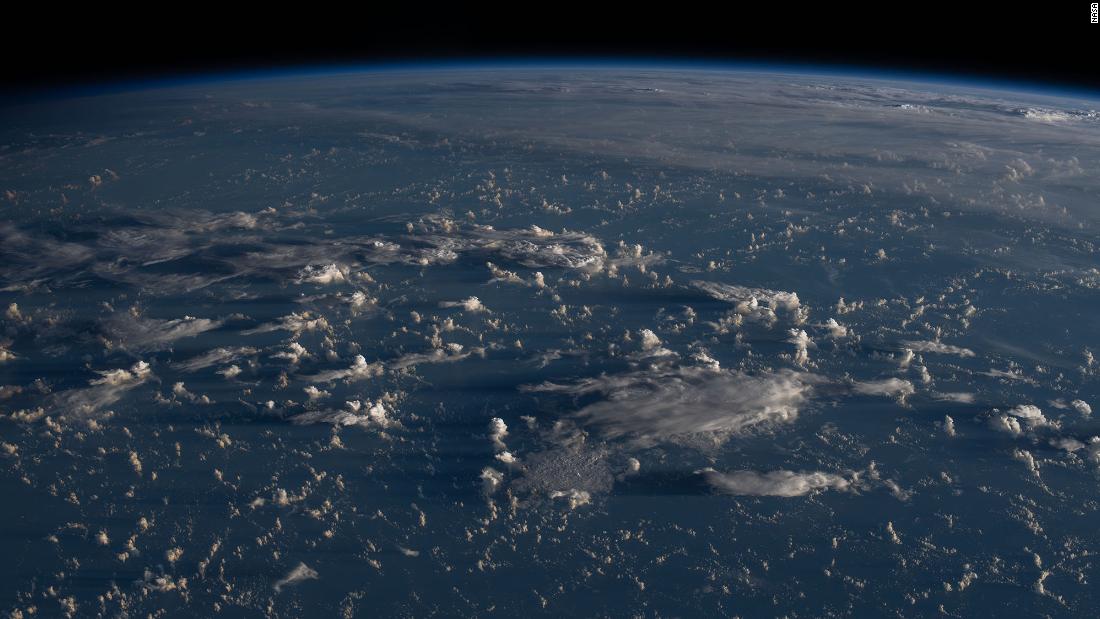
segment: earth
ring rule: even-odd
[[[1091,410],[1100,400],[1100,116],[1090,95],[860,75],[657,67],[477,66],[222,77],[6,101],[0,108],[0,531],[0,606],[13,617],[267,616],[1081,616],[1100,606],[1100,424]]]

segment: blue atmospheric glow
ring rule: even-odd
[[[169,71],[159,78],[108,79],[99,83],[56,87],[38,95],[55,96],[90,96],[139,90],[207,85],[220,83],[278,79],[310,78],[353,73],[384,75],[405,72],[555,70],[615,70],[693,72],[730,72],[802,75],[806,76],[900,82],[988,90],[1095,101],[1100,99],[1100,91],[1045,81],[1002,78],[973,74],[911,70],[906,68],[888,69],[851,64],[780,62],[746,60],[674,59],[658,57],[591,57],[587,58],[521,57],[472,57],[448,59],[317,63],[173,74]]]

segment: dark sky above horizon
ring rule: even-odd
[[[761,62],[838,65],[1012,81],[1042,82],[1057,87],[1100,91],[1100,70],[1096,62],[1100,25],[1089,24],[1089,3],[1078,0],[1013,11],[1010,5],[990,3],[968,8],[959,3],[892,4],[845,7],[788,3],[721,9],[674,5],[610,9],[587,5],[554,4],[499,7],[380,8],[358,11],[322,7],[290,13],[254,13],[242,8],[181,6],[170,18],[111,13],[110,9],[88,8],[58,16],[48,7],[11,16],[9,35],[0,40],[0,86],[9,91],[227,71],[339,63],[527,57],[578,58],[586,57]]]

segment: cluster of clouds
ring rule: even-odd
[[[41,285],[60,287],[81,282],[81,276],[89,274],[139,288],[146,294],[169,295],[190,292],[218,283],[249,276],[278,279],[300,285],[347,284],[361,267],[397,264],[423,266],[452,263],[462,255],[478,255],[531,268],[558,268],[594,274],[630,266],[641,268],[664,261],[663,255],[645,252],[640,246],[621,246],[615,254],[609,253],[597,237],[582,232],[552,231],[535,226],[511,229],[457,222],[440,217],[424,217],[403,235],[377,236],[303,236],[294,243],[279,242],[273,235],[259,234],[293,228],[295,222],[281,221],[277,211],[269,209],[257,214],[239,212],[211,213],[204,211],[140,213],[132,224],[91,230],[88,240],[63,242],[48,236],[27,232],[7,223],[0,227],[0,253],[5,259],[0,270],[0,282],[8,289],[26,289]],[[209,266],[199,272],[189,265],[199,259]],[[540,287],[546,284],[540,273],[531,282]]]
[[[344,407],[339,409],[324,408],[307,410],[290,418],[292,422],[299,425],[305,425],[319,423],[327,423],[336,426],[357,426],[365,428],[375,428],[383,430],[400,427],[400,423],[394,419],[392,407],[381,399],[374,401],[351,400],[344,403]]]
[[[1037,405],[1029,404],[1022,404],[1002,412],[994,410],[990,418],[990,426],[995,430],[1015,436],[1020,436],[1028,432],[1033,432],[1041,428],[1057,428],[1057,424],[1048,419]]]
[[[98,371],[99,377],[90,380],[87,387],[71,389],[47,397],[45,410],[66,416],[85,417],[100,411],[116,403],[128,392],[138,387],[154,377],[149,364],[139,360],[130,367],[102,371]]]
[[[579,396],[598,394],[604,399],[583,407],[574,416],[587,426],[595,428],[607,439],[626,439],[643,445],[707,435],[717,439],[759,427],[794,421],[812,390],[813,377],[790,371],[759,375],[701,367],[688,366],[640,370],[627,373],[587,378],[566,384],[548,382],[522,388],[530,392],[555,393]]]
[[[187,316],[176,319],[158,319],[145,317],[131,313],[115,313],[105,323],[106,332],[122,349],[135,353],[144,353],[164,350],[171,347],[177,340],[194,337],[222,326],[225,321],[217,319],[198,318]]]
[[[797,293],[707,281],[693,281],[690,285],[713,298],[734,305],[734,313],[742,319],[772,325],[781,317],[796,325],[805,321],[805,314]]]
[[[833,381],[815,374],[790,370],[754,373],[723,369],[711,364],[689,366],[655,367],[585,378],[569,383],[546,382],[520,387],[527,392],[563,394],[576,397],[599,396],[598,400],[583,406],[572,415],[585,426],[596,430],[607,440],[625,440],[638,445],[650,445],[663,442],[689,442],[703,435],[718,443],[735,434],[787,424],[795,420],[820,387],[828,386],[833,393],[886,397],[903,399],[915,392],[910,381],[894,378],[871,381]]]

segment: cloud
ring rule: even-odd
[[[553,448],[528,454],[521,465],[521,476],[514,480],[512,487],[515,491],[547,495],[567,489],[585,491],[595,495],[611,492],[615,482],[611,452],[606,445],[591,440],[574,427],[568,428],[558,424],[551,432]]]
[[[779,470],[762,473],[746,470],[721,473],[709,467],[695,472],[701,475],[706,483],[717,491],[728,494],[747,496],[795,497],[826,490],[848,491],[853,483],[844,476],[817,471],[809,472],[797,472],[786,470]]]
[[[519,464],[519,460],[515,455],[508,451],[503,451],[496,454],[495,459],[509,466],[515,466]]]
[[[910,381],[897,378],[890,378],[886,379],[873,381],[854,381],[851,386],[854,393],[862,395],[904,398],[914,393],[915,389]]]
[[[187,401],[198,404],[212,404],[213,402],[208,396],[196,394],[187,389],[185,383],[181,381],[174,383],[172,390],[174,397],[186,399]]]
[[[415,247],[419,246],[417,259],[411,262],[425,264],[440,262],[453,262],[460,253],[477,253],[486,254],[531,268],[557,267],[595,273],[604,269],[608,261],[607,253],[598,239],[587,234],[571,232],[555,233],[535,226],[525,229],[498,230],[490,226],[462,224],[439,218],[425,218],[424,223],[427,229],[423,233],[409,236],[405,239]],[[437,231],[447,233],[440,236]]]
[[[574,510],[581,506],[590,504],[591,500],[591,495],[589,491],[572,489],[554,491],[549,494],[551,499],[564,499],[571,510]]]
[[[1081,441],[1071,437],[1057,437],[1049,440],[1049,444],[1054,447],[1070,452],[1074,452],[1086,447],[1086,444]]]
[[[85,228],[80,231],[84,242],[59,242],[49,235],[31,235],[9,226],[0,229],[0,264],[11,265],[12,269],[0,268],[0,280],[16,287],[25,287],[48,281],[53,287],[80,283],[81,275],[89,273],[111,281],[140,287],[144,294],[175,294],[200,288],[248,272],[248,268],[237,269],[230,259],[223,257],[216,249],[240,244],[242,230],[249,231],[259,226],[258,216],[245,213],[215,214],[199,209],[176,212],[161,211],[126,211],[119,219],[125,223],[104,228]],[[200,256],[213,267],[203,274],[156,271],[147,268],[155,265],[186,266],[181,257]]]
[[[785,341],[794,345],[796,349],[794,360],[796,364],[804,366],[809,362],[808,348],[814,346],[813,342],[809,337],[805,330],[795,329],[790,329],[788,332],[789,338]]]
[[[65,280],[78,273],[95,258],[95,251],[90,247],[76,243],[59,241],[48,235],[32,235],[24,232],[9,224],[0,224],[0,266],[0,281],[7,290],[31,285],[40,280],[47,280],[55,284]]]
[[[738,305],[755,299],[773,309],[781,309],[789,312],[797,310],[801,305],[797,293],[777,291],[761,288],[754,288],[729,284],[696,280],[691,282],[691,285],[716,299]]]
[[[1029,120],[1047,123],[1062,123],[1074,120],[1082,116],[1071,112],[1052,109],[1028,107],[1022,111],[1022,116]]]
[[[512,271],[500,268],[490,261],[485,264],[490,271],[492,278],[489,283],[504,283],[525,286],[529,285],[526,281],[521,278],[518,274]]]
[[[82,416],[91,414],[117,402],[129,391],[149,380],[153,375],[147,362],[139,360],[128,369],[116,369],[97,372],[100,378],[90,380],[88,387],[60,392],[48,399],[48,408],[59,412],[64,415],[72,414]]]
[[[777,320],[777,314],[781,314],[796,324],[800,324],[804,319],[801,303],[797,293],[750,287],[714,282],[695,280],[690,285],[713,298],[734,305],[735,313],[751,321],[771,324]]]
[[[129,369],[118,369],[106,371],[99,371],[101,378],[91,380],[88,384],[95,385],[100,385],[108,387],[118,387],[136,384],[149,376],[150,372],[148,364],[140,360]]]
[[[360,380],[365,380],[379,376],[384,372],[384,368],[383,364],[379,362],[367,363],[363,355],[356,355],[352,365],[345,369],[325,371],[312,376],[306,377],[306,380],[316,383],[343,380],[351,381]]]
[[[945,401],[968,404],[974,403],[976,397],[975,394],[966,392],[947,392],[943,393],[934,393],[933,396],[936,400]]]
[[[937,340],[938,341],[903,341],[902,344],[913,351],[957,355],[963,357],[975,357],[974,351],[966,348],[946,344]]]
[[[233,364],[217,372],[219,374],[223,376],[227,379],[232,379],[241,374],[242,370],[237,364]]]
[[[300,313],[295,312],[281,318],[277,321],[263,324],[252,329],[242,331],[242,335],[249,335],[270,332],[280,330],[286,330],[298,335],[306,331],[327,330],[331,327],[324,316],[313,317],[309,311]]]
[[[945,434],[949,437],[953,437],[957,436],[956,426],[953,418],[949,415],[945,415],[942,425],[943,430]]]
[[[319,267],[308,265],[299,272],[297,280],[298,284],[310,283],[324,285],[346,281],[346,272],[334,263]]]
[[[603,400],[583,407],[574,414],[583,423],[596,429],[609,439],[627,439],[643,443],[674,441],[704,434],[718,440],[725,436],[764,426],[792,422],[806,401],[816,377],[788,371],[758,375],[696,367],[656,369],[584,379],[570,384],[545,383],[520,388],[526,391],[567,394],[577,396],[596,394],[604,396]]]
[[[1022,420],[1031,428],[1052,425],[1051,421],[1047,419],[1040,408],[1031,404],[1018,405],[1007,411],[1009,414]]]
[[[193,372],[217,365],[237,360],[242,357],[256,354],[258,350],[251,347],[222,347],[216,348],[187,360],[173,363],[172,368],[186,372]]]
[[[1039,477],[1040,473],[1039,467],[1032,453],[1025,450],[1015,449],[1013,452],[1014,459],[1023,462],[1028,470],[1036,477]]]
[[[15,323],[21,323],[26,321],[27,319],[21,312],[17,303],[13,302],[9,304],[4,316],[9,320]]]
[[[535,226],[499,230],[491,226],[465,224],[438,217],[425,217],[421,223],[422,230],[402,240],[416,250],[418,257],[410,262],[424,265],[439,262],[453,262],[460,253],[483,254],[530,268],[560,268],[592,273],[632,266],[642,267],[663,262],[663,256],[653,253],[646,254],[639,246],[621,246],[616,255],[610,257],[599,239],[589,234],[567,231],[555,232]],[[536,277],[535,285],[541,287],[542,277]]]
[[[663,344],[657,335],[650,329],[643,329],[639,331],[639,336],[641,339],[641,346],[643,351],[650,351],[661,346]]]
[[[22,230],[7,224],[0,228],[0,289],[24,290],[47,284],[54,287],[82,284],[88,274],[139,289],[145,294],[174,295],[247,276],[322,285],[347,281],[353,269],[360,266],[401,264],[423,266],[454,263],[463,254],[476,255],[532,268],[560,268],[592,273],[634,265],[640,268],[664,261],[663,255],[642,252],[641,247],[622,244],[615,256],[609,256],[599,238],[580,232],[554,232],[536,227],[497,230],[491,226],[457,223],[441,217],[425,217],[404,236],[336,236],[314,235],[289,244],[257,231],[274,227],[273,212],[216,214],[194,209],[175,212],[119,212],[121,224],[107,228],[86,227],[76,231],[87,241],[64,243],[49,235]],[[536,275],[532,285],[543,286],[544,278]],[[204,268],[196,272],[194,264],[202,262]]]
[[[991,416],[989,423],[992,428],[997,431],[1006,433],[1015,436],[1020,436],[1023,430],[1019,421],[1013,417],[1003,414]]]
[[[338,426],[347,426],[374,427],[385,429],[400,427],[400,423],[390,416],[391,409],[381,400],[375,402],[354,400],[345,402],[344,409],[330,409],[310,410],[292,417],[291,421],[296,424],[303,425],[318,423],[327,423]]]
[[[489,437],[497,451],[505,451],[507,447],[504,441],[508,434],[508,428],[504,420],[498,417],[494,417],[490,422],[489,427]]]
[[[994,409],[993,414],[989,419],[989,423],[992,428],[998,431],[1010,434],[1017,437],[1022,435],[1026,432],[1029,436],[1034,436],[1037,430],[1041,428],[1058,429],[1060,424],[1047,418],[1039,407],[1031,404],[1022,404],[1002,412]]]
[[[475,295],[461,301],[446,301],[439,304],[440,308],[448,308],[461,307],[465,312],[476,313],[487,312],[489,311]]]
[[[848,333],[848,328],[845,326],[837,322],[835,318],[829,318],[823,326],[828,332],[830,337],[836,339],[846,337]]]
[[[499,471],[490,467],[484,467],[480,475],[482,482],[482,488],[485,495],[492,495],[502,484],[505,476]]]
[[[408,353],[388,363],[388,367],[397,370],[402,370],[422,364],[449,363],[465,359],[475,354],[481,356],[485,355],[485,349],[481,347],[475,347],[465,351],[461,345],[453,343],[446,349],[434,349],[427,353]]]
[[[1079,399],[1071,401],[1070,406],[1082,416],[1087,417],[1091,416],[1092,410],[1090,405],[1086,402],[1082,400]]]
[[[298,342],[292,342],[287,346],[288,350],[272,354],[272,358],[286,359],[293,364],[297,364],[304,358],[311,356],[307,349]]]
[[[658,336],[650,329],[642,329],[637,333],[640,340],[640,350],[630,354],[630,359],[635,361],[654,360],[662,358],[678,357],[676,353],[662,346],[662,342]],[[629,341],[629,332],[624,337],[625,341]]]
[[[551,121],[530,106],[519,104],[495,108],[492,132],[496,141],[568,153],[652,162],[705,174],[717,169],[737,170],[740,175],[781,181],[814,178],[854,190],[874,187],[875,193],[903,190],[937,202],[955,201],[963,209],[1004,213],[1013,210],[1013,204],[987,182],[1004,175],[1004,165],[1034,150],[1021,152],[1020,144],[1048,146],[1033,162],[1038,172],[1023,187],[1039,189],[1048,160],[1078,155],[1073,142],[1097,126],[1098,112],[1074,104],[1038,106],[983,94],[947,94],[927,89],[848,84],[824,84],[820,81],[732,74],[694,84],[675,78],[608,75],[599,85],[579,86],[574,79],[551,80],[542,85],[558,97],[561,116]],[[444,132],[452,139],[476,139],[485,133],[485,118],[473,107],[437,119],[415,109],[389,110],[376,117],[420,131]],[[618,105],[595,111],[586,101],[626,97],[645,90],[677,104],[641,105],[635,118],[624,118]],[[1070,213],[1092,222],[1097,215],[1082,195],[1060,194],[1058,211],[1068,202]],[[532,96],[532,89],[507,90],[503,86],[492,96],[511,97],[518,103]],[[771,130],[779,108],[792,131],[782,136]],[[1065,222],[1066,216],[1052,209],[1023,216]],[[935,145],[913,136],[927,136],[937,131],[950,132],[949,140]],[[635,197],[621,200],[634,209],[651,194],[638,187]],[[349,104],[329,113],[362,115],[365,111]],[[836,133],[822,129],[842,122],[847,139],[839,140]],[[1097,182],[1089,179],[1075,183],[1095,191]],[[819,139],[798,139],[812,131]],[[925,172],[915,180],[913,169]]]
[[[120,347],[131,352],[151,352],[167,349],[177,340],[196,336],[221,326],[224,321],[186,316],[182,318],[166,320],[136,317],[128,314],[115,314],[105,325],[107,329],[119,342]]]
[[[273,588],[276,593],[280,593],[283,587],[294,585],[307,580],[319,579],[319,575],[317,571],[309,567],[303,562],[301,562],[281,579],[274,583]]]
[[[331,395],[329,392],[318,389],[316,386],[310,385],[303,389],[307,395],[310,400],[315,400],[329,397]]]

